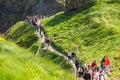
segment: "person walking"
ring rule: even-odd
[[[75,62],[76,58],[76,54],[73,52],[72,51],[71,56],[73,61]]]
[[[96,60],[94,60],[91,65],[91,69],[92,68],[98,67],[97,66]]]
[[[91,80],[92,80],[92,77],[93,71],[90,65],[88,65],[88,74],[89,72],[91,76]]]
[[[78,72],[78,79],[80,80],[84,80],[83,76],[83,72],[82,68],[79,67]]]
[[[104,56],[101,61],[101,67],[104,71],[105,67],[105,56]]]
[[[78,58],[75,62],[75,65],[78,72],[79,66],[80,68],[80,64],[78,60]]]
[[[84,79],[87,80],[91,80],[91,76],[89,72],[88,71],[87,69],[85,72]]]
[[[99,80],[100,79],[99,77],[100,73],[99,75],[99,70],[98,69],[94,69],[94,76],[93,80]]]
[[[41,23],[39,19],[38,18],[36,22],[39,34],[42,36],[41,33]]]
[[[105,64],[104,62],[106,73],[109,74],[110,70],[110,59],[107,57],[109,56],[105,56]]]
[[[45,36],[45,40],[44,40],[48,47],[50,44],[50,40],[46,37]]]
[[[69,50],[67,54],[69,61],[71,58],[71,52]]]

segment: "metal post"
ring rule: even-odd
[[[40,44],[37,51],[36,56],[37,58],[37,56],[39,53],[39,51],[41,46],[41,42]]]
[[[79,48],[77,44],[76,49],[77,54],[78,52],[78,48]]]

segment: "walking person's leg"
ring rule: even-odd
[[[50,44],[50,42],[51,41],[47,40],[48,48]]]
[[[39,33],[41,37],[41,30],[39,30]]]
[[[39,26],[40,30],[40,35],[41,37],[41,33],[42,29],[41,31],[41,26]]]

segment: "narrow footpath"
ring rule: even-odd
[[[45,46],[44,47],[50,51],[55,53],[62,57],[66,60],[72,65],[74,72],[75,77],[77,77],[77,69],[74,61],[72,60],[74,59],[69,59],[68,56],[67,56],[63,53],[62,53],[54,48],[49,42],[49,46],[47,42],[46,44],[45,38],[48,36],[45,36],[44,31],[41,30],[41,32],[39,28],[38,30],[35,29],[36,27],[32,24],[27,21],[26,20],[27,23],[33,26],[35,30],[37,33],[37,34],[39,37],[40,42],[44,44]],[[104,80],[109,77],[108,76],[106,73],[103,73],[101,79],[99,80]],[[39,53],[36,54],[36,55],[37,56]],[[39,47],[40,49],[40,46]]]
[[[58,51],[57,51],[50,43],[48,47],[47,44],[48,43],[45,43],[45,37],[46,37],[43,31],[41,31],[42,37],[41,36],[39,33],[40,33],[40,30],[36,31],[38,35],[41,42],[44,43],[46,48],[50,51],[53,52],[54,52],[65,59],[66,60],[71,64],[74,70],[75,77],[77,73],[76,65],[75,67],[75,63],[72,59],[68,59],[68,57],[62,53]]]

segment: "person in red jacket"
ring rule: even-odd
[[[106,66],[110,66],[110,58],[109,60],[108,56],[106,56],[105,59],[104,65]]]
[[[50,38],[49,40],[46,36],[44,39],[44,40],[48,47],[50,44]]]
[[[91,65],[91,69],[92,68],[98,67],[97,66],[96,60],[94,60]]]
[[[110,63],[111,65],[110,60],[107,55],[106,57],[105,55],[105,62],[104,62],[106,73],[109,74],[110,70]]]

